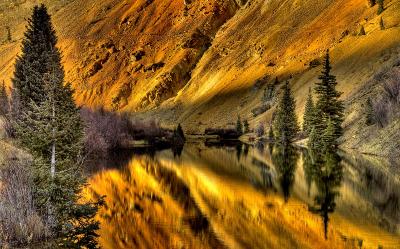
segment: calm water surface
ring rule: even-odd
[[[100,170],[93,172],[87,192],[89,197],[105,195],[107,204],[97,217],[101,223],[100,241],[104,248],[288,248],[400,248],[400,179],[394,168],[373,158],[340,153],[340,157],[329,157],[324,164],[318,165],[307,151],[293,148],[283,148],[266,145],[251,146],[240,144],[217,146],[200,142],[186,144],[183,150],[145,151],[138,152],[123,151],[108,160],[94,163]]]

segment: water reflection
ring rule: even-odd
[[[305,168],[307,185],[309,189],[313,181],[317,189],[317,193],[314,199],[314,205],[309,207],[309,210],[320,215],[322,217],[324,225],[324,231],[325,239],[328,239],[328,231],[329,215],[335,211],[336,205],[335,199],[339,194],[339,189],[342,179],[342,167],[340,164],[341,159],[340,159],[339,155],[334,152],[328,152],[324,155],[316,155],[306,150],[303,153],[304,162],[303,167]]]
[[[298,151],[294,147],[290,146],[274,146],[272,154],[272,162],[275,166],[279,173],[279,178],[280,186],[282,190],[285,202],[287,202],[290,196],[290,192],[294,182],[295,178],[294,173],[296,169],[297,163],[299,156]]]
[[[121,160],[122,165],[116,166],[119,162],[112,163],[114,169],[107,168],[96,173],[90,180],[90,195],[107,195],[107,205],[99,216],[102,226],[100,234],[103,248],[272,248],[359,248],[360,240],[363,248],[397,248],[400,243],[400,187],[399,178],[392,175],[375,162],[350,155],[333,153],[318,155],[292,147],[280,147],[269,144],[252,146],[234,143],[228,145],[209,143],[186,144],[184,148],[160,151],[145,149],[133,153],[129,162]]]

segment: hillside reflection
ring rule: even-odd
[[[328,154],[321,157],[297,148],[268,145],[250,146],[236,143],[228,145],[195,143],[187,145],[180,151],[151,151],[150,156],[146,153],[133,153],[129,162],[122,165],[114,164],[114,168],[106,168],[92,175],[87,192],[88,196],[106,195],[107,204],[101,211],[97,218],[101,222],[100,241],[103,248],[308,248],[397,248],[400,243],[400,184],[398,179],[388,174],[384,167],[372,161],[348,155]]]

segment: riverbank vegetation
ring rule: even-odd
[[[0,224],[0,240],[3,245],[22,246],[44,240],[52,240],[57,246],[69,248],[98,248],[96,231],[99,227],[99,223],[92,219],[102,204],[102,196],[93,202],[81,202],[81,191],[87,180],[82,169],[83,157],[83,149],[84,127],[79,111],[73,100],[73,91],[64,79],[64,71],[61,61],[61,53],[57,47],[57,38],[51,22],[51,18],[43,4],[35,7],[28,23],[22,44],[22,53],[16,60],[14,76],[12,80],[13,85],[9,110],[2,105],[8,129],[8,135],[14,139],[15,144],[24,150],[29,159],[21,160],[15,157],[6,159],[1,170],[2,180],[0,214],[3,218]]]

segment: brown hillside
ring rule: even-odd
[[[364,127],[363,104],[368,96],[375,97],[380,94],[380,81],[376,74],[391,70],[399,65],[400,43],[400,0],[385,0],[385,12],[377,16],[377,6],[369,7],[366,0],[315,0],[277,1],[253,0],[248,2],[231,0],[178,0],[97,1],[93,0],[59,1],[49,1],[59,36],[68,79],[75,86],[77,103],[94,107],[102,105],[123,111],[128,111],[145,118],[156,117],[166,125],[174,125],[180,121],[188,132],[201,132],[207,127],[215,127],[233,124],[238,114],[249,119],[253,127],[259,122],[268,122],[273,109],[255,117],[251,111],[260,106],[263,89],[277,77],[282,81],[290,78],[297,101],[298,114],[302,116],[307,90],[316,82],[320,67],[310,67],[310,62],[322,57],[326,49],[331,49],[334,70],[347,107],[346,132],[344,139],[344,147],[358,149],[364,152],[387,155],[399,148],[399,122],[394,120],[385,128],[378,131],[376,127]],[[1,21],[13,24],[12,31],[17,41],[0,46],[0,78],[9,82],[23,29],[23,17],[27,17],[29,6],[36,1],[21,0],[24,11],[17,7],[1,6]],[[357,35],[362,24],[366,29],[366,36]],[[382,16],[385,23],[385,30],[380,30],[379,21]],[[8,16],[17,12],[18,16],[12,19]]]

